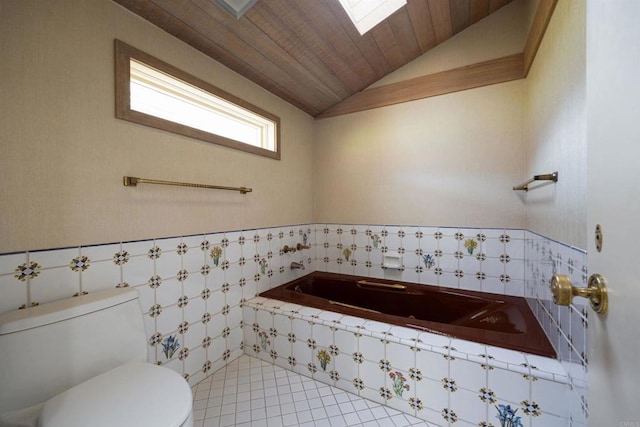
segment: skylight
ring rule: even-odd
[[[356,27],[361,35],[363,35],[375,26],[387,18],[400,8],[406,4],[406,0],[338,0],[345,10],[349,17]]]
[[[228,13],[236,19],[240,19],[258,0],[214,0],[224,11]]]

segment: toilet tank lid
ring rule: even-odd
[[[130,301],[138,298],[137,290],[130,288],[114,288],[71,298],[56,301],[20,310],[13,311],[0,315],[0,335],[8,334],[38,327],[57,322],[80,316]]]
[[[40,425],[46,427],[88,426],[97,427],[128,426],[158,426],[177,427],[182,425],[192,412],[192,393],[187,381],[179,374],[165,367],[139,362],[131,362],[106,372],[53,397],[46,402],[40,417]]]

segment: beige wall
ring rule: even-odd
[[[317,222],[370,223],[494,227],[524,227],[524,205],[511,188],[522,180],[525,154],[523,140],[524,119],[523,102],[523,81],[516,81],[317,121],[315,149],[316,185],[315,213]],[[393,73],[380,82],[387,84],[432,72],[441,71],[522,51],[529,18],[528,2],[516,1],[499,12]],[[479,41],[485,41],[489,49],[480,48]]]
[[[563,242],[586,249],[586,104],[585,34],[586,18],[585,0],[565,0],[558,3],[528,77],[525,82],[525,98],[526,126],[525,133],[527,160],[524,178],[534,175],[559,171],[559,180],[557,184],[521,194],[522,199],[526,206],[526,228]]]
[[[0,2],[0,44],[3,60],[0,70],[0,140],[3,183],[0,187],[0,252],[4,252],[310,222],[413,224],[492,227],[522,227],[585,248],[584,204],[584,7],[581,1],[559,2],[528,80],[512,82],[314,122],[307,115],[108,0],[57,0],[49,2],[8,0]],[[282,161],[276,161],[240,152],[114,119],[113,108],[113,38],[119,38],[282,117]],[[488,19],[386,78],[385,84],[421,73],[460,66],[464,58],[482,60],[510,53],[522,42],[523,26],[528,24],[530,3],[518,0],[491,18],[513,36],[497,37]],[[254,192],[244,196],[237,193],[153,186],[122,187],[122,175],[254,187]],[[522,195],[510,189],[533,174],[560,170],[559,184]],[[492,40],[493,52],[478,51],[476,44],[482,37]]]
[[[585,172],[586,164],[585,123],[585,1],[574,0],[559,2],[527,79],[319,121],[316,127],[316,221],[497,227],[523,227],[565,243],[586,249]],[[476,27],[466,31],[387,77],[382,83],[390,83],[417,76],[425,70],[432,72],[464,65],[466,60],[484,60],[512,53],[518,46],[530,19],[536,2],[517,1]],[[511,191],[511,187],[535,175],[559,171],[559,182],[527,193]],[[492,40],[493,52],[479,50],[478,40]],[[493,32],[495,27],[505,29],[501,39]]]
[[[524,223],[524,206],[510,188],[520,180],[524,156],[522,140],[523,119],[522,102],[522,81],[517,81],[318,121],[316,128],[315,164],[316,168],[316,222],[329,222],[495,227],[522,227]]]
[[[0,170],[3,176],[0,191],[0,252],[14,251],[210,232],[225,230],[310,222],[312,218],[312,163],[313,121],[310,117],[109,0],[3,0],[0,4],[0,51],[3,55],[0,70]],[[116,37],[282,117],[282,161],[277,161],[241,152],[115,119],[114,112],[113,41]],[[250,194],[156,186],[122,187],[123,175],[170,180],[253,187],[254,192]]]

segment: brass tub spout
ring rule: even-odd
[[[305,270],[305,267],[303,263],[301,262],[292,262],[290,266],[291,269],[298,269]]]

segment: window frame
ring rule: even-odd
[[[115,44],[115,112],[116,118],[178,134],[246,152],[280,160],[281,156],[280,135],[280,118],[211,84],[173,66],[125,43],[116,39]],[[131,109],[130,72],[130,59],[137,61],[218,97],[260,116],[274,123],[275,127],[275,151],[241,142],[219,135],[198,129]]]

